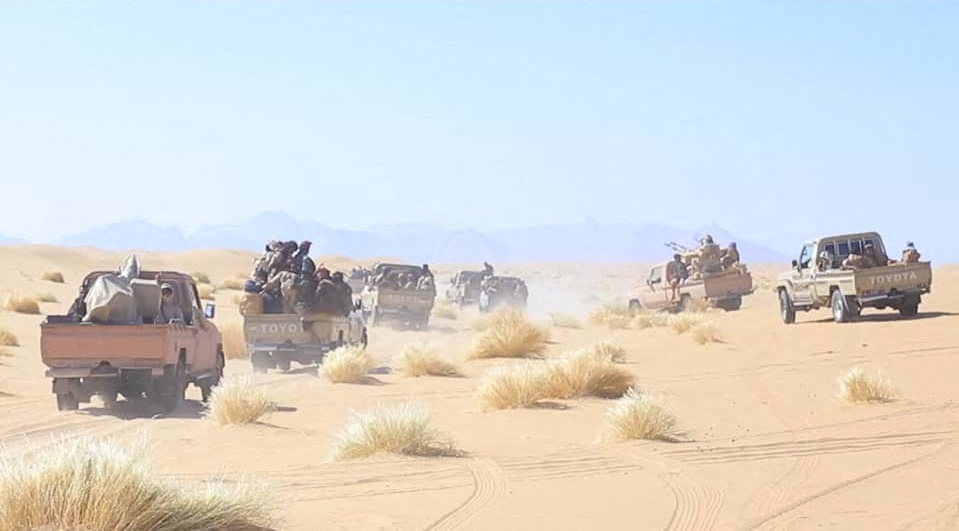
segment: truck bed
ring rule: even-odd
[[[244,317],[244,335],[248,344],[258,344],[262,343],[277,344],[289,342],[295,344],[326,343],[338,340],[339,331],[343,331],[344,335],[348,335],[349,321],[346,317],[337,315],[313,313],[304,315],[298,314],[263,314]]]
[[[921,262],[917,263],[898,263],[876,268],[862,269],[855,271],[854,277],[856,293],[864,297],[881,293],[886,293],[892,290],[903,292],[910,292],[926,291],[931,287],[932,277],[932,271],[930,262]]]
[[[378,288],[377,293],[376,303],[381,311],[420,311],[429,312],[432,308],[434,303],[435,293],[428,291],[404,290],[386,289]]]
[[[42,323],[41,328],[41,361],[50,368],[91,367],[102,361],[109,361],[112,366],[127,368],[157,368],[177,360],[177,342],[185,343],[194,341],[196,330],[184,327],[172,327],[168,325],[143,324],[139,325],[107,325],[92,323]]]
[[[737,273],[709,276],[700,281],[704,295],[708,299],[713,300],[731,297],[739,297],[751,293],[753,288],[751,274],[747,272],[742,274]]]

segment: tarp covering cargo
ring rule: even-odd
[[[83,321],[110,324],[132,324],[140,322],[140,317],[130,282],[139,276],[140,270],[140,265],[136,256],[132,255],[125,259],[118,272],[100,276],[93,282],[85,299],[87,312]]]

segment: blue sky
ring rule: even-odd
[[[951,238],[959,195],[959,31],[959,2],[888,2],[64,2],[0,3],[0,177],[7,200],[0,212],[0,233],[43,241],[89,227],[133,217],[186,228],[244,219],[275,208],[342,227],[401,222],[431,222],[456,227],[496,228],[578,220],[658,222],[690,228],[714,222],[745,238],[790,250],[808,236],[824,232],[878,229],[894,240],[913,239],[919,244]]]

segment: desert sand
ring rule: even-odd
[[[745,299],[741,312],[708,312],[702,317],[719,325],[721,342],[702,345],[667,328],[614,330],[587,325],[580,329],[550,327],[549,357],[608,338],[627,347],[626,367],[637,376],[641,389],[664,395],[685,434],[680,441],[596,442],[612,400],[588,399],[557,401],[555,407],[481,412],[474,396],[478,377],[487,369],[511,360],[462,361],[476,333],[469,326],[477,311],[467,308],[456,320],[434,319],[428,332],[372,328],[369,349],[380,365],[371,384],[334,384],[307,368],[256,376],[257,383],[267,388],[280,408],[257,424],[223,427],[203,418],[198,388],[189,388],[187,405],[171,416],[151,418],[129,408],[105,409],[96,399],[76,412],[58,412],[39,355],[39,316],[0,311],[0,327],[16,333],[21,344],[0,360],[0,434],[4,452],[22,452],[26,458],[58,436],[92,435],[131,438],[144,429],[152,442],[151,458],[160,473],[190,480],[220,475],[233,479],[250,476],[269,482],[281,501],[276,508],[285,529],[813,529],[955,529],[959,524],[959,407],[954,394],[959,365],[959,267],[936,266],[933,293],[925,298],[919,319],[901,320],[896,312],[867,310],[860,322],[836,325],[826,311],[800,314],[796,326],[782,325],[769,284]],[[451,435],[464,457],[420,458],[381,455],[357,461],[328,462],[329,444],[350,410],[413,399],[431,409],[435,427]],[[625,303],[626,293],[648,270],[643,264],[496,264],[498,272],[528,279],[531,317],[548,323],[547,312],[563,312],[581,318],[606,303]],[[21,246],[0,248],[0,295],[52,293],[60,302],[40,304],[43,314],[65,313],[85,271],[116,268],[124,254],[87,249]],[[215,284],[249,269],[252,253],[209,250],[178,254],[138,253],[145,268],[207,272]],[[405,378],[388,371],[392,359],[407,342],[427,341],[462,368],[465,378]],[[894,402],[855,405],[836,398],[838,376],[854,365],[888,375],[898,391]],[[238,323],[234,290],[216,292],[217,324]],[[230,359],[227,375],[251,375],[247,359]],[[441,292],[456,266],[435,264]],[[754,275],[771,279],[778,266],[752,265]],[[62,271],[65,285],[41,280],[42,272]],[[340,267],[366,262],[331,256],[322,261]]]

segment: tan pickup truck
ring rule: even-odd
[[[680,311],[689,307],[694,300],[705,301],[711,306],[729,311],[738,310],[741,306],[743,296],[754,292],[751,274],[743,268],[736,268],[721,272],[706,274],[699,278],[691,278],[679,286],[678,297],[672,301],[670,288],[665,281],[665,271],[668,264],[663,263],[652,267],[643,287],[634,290],[628,303],[631,310],[636,311],[641,309],[656,310]]]
[[[187,385],[192,384],[201,389],[203,401],[207,400],[213,387],[219,384],[225,363],[220,332],[210,320],[214,314],[214,306],[208,303],[205,311],[201,309],[194,279],[187,274],[167,271],[137,271],[132,278],[122,278],[115,272],[99,271],[88,274],[83,281],[80,295],[68,315],[49,315],[41,324],[41,360],[48,368],[45,375],[51,379],[59,410],[76,410],[81,402],[89,402],[92,395],[99,395],[108,406],[114,404],[119,394],[128,400],[144,398],[154,400],[166,410],[172,410],[184,402]],[[159,308],[161,283],[171,285],[183,317],[182,321],[154,324]],[[96,295],[102,303],[97,309],[89,308]]]
[[[433,282],[422,288],[416,286],[418,280],[422,277],[423,270],[416,265],[384,263],[375,265],[366,285],[363,289],[360,296],[362,308],[367,321],[371,327],[377,326],[385,320],[406,324],[416,329],[426,328],[435,302],[436,288]]]
[[[361,345],[365,347],[368,343],[367,330],[363,319],[359,311],[355,310],[348,316],[321,313],[297,314],[264,314],[244,316],[243,323],[245,339],[249,356],[255,372],[266,372],[272,368],[288,371],[294,361],[301,365],[320,364],[327,353],[343,345]]]
[[[904,318],[917,315],[923,294],[930,293],[932,284],[932,270],[930,262],[903,263],[889,260],[882,238],[876,231],[824,237],[807,241],[803,246],[798,260],[793,260],[791,270],[780,274],[777,279],[777,288],[781,318],[785,324],[794,324],[797,311],[806,311],[830,307],[835,322],[847,322],[859,316],[863,308],[897,309]],[[867,244],[872,244],[882,263],[874,267],[852,268],[844,264],[851,254],[861,256]]]

